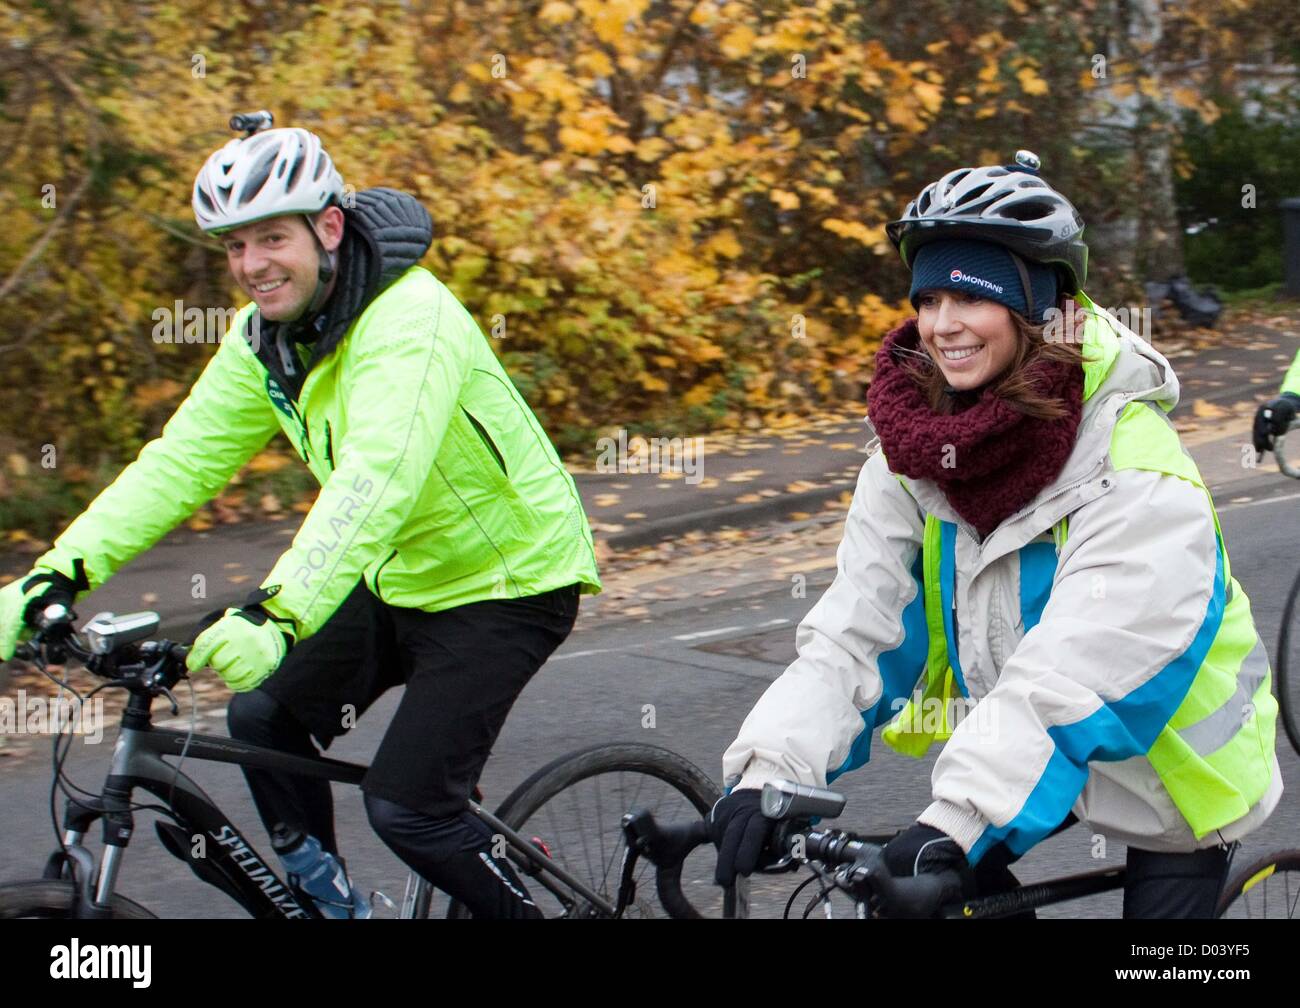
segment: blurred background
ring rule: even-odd
[[[1088,290],[1098,305],[1148,304],[1150,282],[1215,283],[1228,305],[1271,303],[1283,292],[1282,199],[1300,195],[1300,8],[1291,0],[1076,0],[1069,2],[576,0],[168,3],[162,2],[0,3],[0,307],[0,530],[19,548],[38,548],[157,432],[216,347],[155,341],[157,312],[241,304],[218,247],[198,233],[189,210],[190,185],[205,156],[230,138],[229,114],[260,109],[319,134],[351,187],[390,186],[412,192],[432,211],[437,235],[425,263],[468,306],[563,453],[591,456],[596,439],[620,427],[681,434],[795,424],[820,411],[859,404],[881,336],[906,314],[907,274],[882,231],[923,185],[956,166],[1009,161],[1018,147],[1039,153],[1045,177],[1079,206],[1093,253]],[[273,447],[193,527],[248,507],[272,514],[303,507],[310,476]],[[41,467],[52,444],[59,464]]]

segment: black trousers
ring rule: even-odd
[[[1219,895],[1228,873],[1235,844],[1221,845],[1187,853],[1167,853],[1147,851],[1132,847],[1127,849],[1123,910],[1124,919],[1206,919],[1213,918]],[[991,848],[973,869],[978,895],[985,895],[1018,887],[1019,883],[1008,867],[1019,858],[1001,843]],[[1078,822],[1071,813],[1050,835],[1054,836]],[[1031,918],[1036,915],[1031,911],[1019,916]]]
[[[472,816],[462,815],[510,708],[529,680],[569,633],[576,619],[579,591],[577,584],[527,598],[482,601],[434,613],[388,606],[360,583],[320,631],[292,649],[282,666],[256,690],[235,696],[228,711],[230,734],[243,741],[310,756],[352,728],[358,719],[388,688],[405,684],[406,690],[362,783],[372,826],[407,864],[484,916],[514,915],[520,904],[513,893],[524,888],[503,858],[484,866],[480,852],[490,847]],[[315,835],[325,849],[337,854],[330,782],[259,770],[245,770],[255,804],[269,833],[284,825]],[[467,864],[478,888],[457,884]],[[495,890],[503,886],[510,891],[504,904]]]

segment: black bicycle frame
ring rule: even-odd
[[[65,863],[74,864],[79,916],[107,917],[122,855],[134,831],[132,792],[136,787],[151,792],[171,810],[176,823],[154,822],[163,848],[188,865],[201,880],[223,891],[256,918],[318,918],[315,908],[302,902],[198,785],[163,757],[198,759],[359,786],[368,767],[322,757],[301,757],[227,738],[178,731],[151,725],[151,697],[133,692],[123,716],[110,770],[100,797],[69,797],[66,802],[64,846],[52,855],[46,867],[46,877],[61,877]],[[616,908],[476,803],[470,801],[470,810],[508,841],[512,861],[568,904],[573,899],[547,878],[553,876],[607,915]],[[98,870],[80,840],[97,818],[103,820],[104,855]],[[431,888],[421,878],[412,904],[426,910]]]
[[[164,757],[186,757],[357,785],[368,771],[365,766],[329,759],[300,757],[230,739],[154,727],[149,721],[148,698],[133,695],[124,714],[109,774],[100,798],[69,797],[65,811],[65,848],[54,853],[46,875],[58,874],[62,860],[75,862],[80,909],[90,916],[105,916],[115,884],[119,860],[133,833],[132,791],[138,787],[154,794],[174,813],[175,824],[159,820],[155,825],[164,848],[190,866],[200,879],[222,890],[256,918],[306,918],[320,916],[311,908],[304,905],[204,791],[178,768],[164,761]],[[95,873],[92,858],[79,841],[95,820],[103,818],[105,851],[93,897],[89,890]]]

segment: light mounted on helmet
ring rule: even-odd
[[[252,136],[253,134],[272,127],[274,122],[272,113],[266,110],[261,110],[254,113],[238,113],[232,116],[229,122],[230,129],[236,131],[243,131],[246,137]]]

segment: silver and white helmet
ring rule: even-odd
[[[886,232],[910,270],[917,250],[932,241],[964,238],[991,241],[1005,246],[1029,260],[1059,266],[1069,291],[1079,291],[1086,279],[1088,249],[1082,238],[1084,222],[1072,204],[1038,175],[1039,159],[1031,151],[1018,151],[1014,166],[989,166],[957,169],[928,185],[907,206],[901,219],[886,225]]]
[[[191,204],[199,227],[208,234],[219,234],[262,219],[289,214],[314,214],[343,198],[343,180],[316,135],[302,128],[273,128],[232,140],[209,157],[195,179]]]

